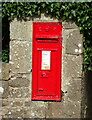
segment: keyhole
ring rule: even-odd
[[[45,75],[45,73],[44,73],[40,76],[44,77]]]

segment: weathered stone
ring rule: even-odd
[[[8,100],[9,99],[0,99],[1,106],[4,107],[8,106],[9,105]]]
[[[13,22],[10,23],[10,32],[11,30],[10,35],[10,39],[13,40],[25,40],[23,41],[28,40],[26,41],[31,41],[32,35],[32,22],[30,21],[22,21],[24,20],[21,21],[17,21],[17,19],[14,19]]]
[[[63,58],[63,74],[62,74],[64,81],[66,78],[66,82],[68,78],[73,78],[71,77],[75,78],[83,76],[82,75],[82,64],[83,60],[81,54],[80,56],[68,55],[64,55]]]
[[[46,109],[46,117],[49,118],[81,118],[81,104],[74,101],[71,101],[67,96],[66,99],[64,101],[60,102],[48,102],[48,109]]]
[[[74,31],[74,29],[62,29],[62,49],[63,53],[62,58],[65,53],[66,55],[66,44],[67,40],[69,37],[70,33]]]
[[[9,73],[9,81],[11,78],[15,78],[18,75],[16,73],[11,72]],[[11,67],[10,67],[11,68]],[[11,69],[10,70],[11,70]]]
[[[0,107],[0,118],[6,118],[8,117],[4,117],[8,114],[8,108],[6,107]]]
[[[9,71],[10,67],[9,63],[4,63],[3,61],[2,66],[2,80],[9,80]]]
[[[25,98],[8,98],[8,101],[9,107],[20,107],[18,106],[22,107],[25,106]]]
[[[23,87],[19,88],[15,87],[17,88],[9,87],[9,97],[14,98],[26,98],[30,97],[31,92],[30,94],[29,89],[28,87]]]
[[[40,102],[36,101],[37,102],[33,101],[31,102],[30,103],[29,107],[27,106],[28,107],[23,106],[19,107],[21,106],[16,106],[15,104],[15,108],[14,106],[10,106],[8,109],[8,112],[7,117],[10,118],[45,118],[45,110],[46,104],[44,102],[38,101]],[[14,102],[16,102],[16,99],[15,99],[13,103],[16,104]]]
[[[16,79],[11,78],[13,79],[9,80],[9,86],[14,87],[29,87],[30,80],[29,80],[25,78],[14,78]]]
[[[20,118],[24,118],[24,109],[21,105],[21,107],[9,107],[8,109],[7,118],[12,118],[15,119],[13,118],[19,119]]]
[[[81,79],[79,78],[73,79],[73,78],[68,82],[66,84],[67,87],[68,85],[67,90],[67,97],[73,102],[77,101],[77,103],[81,103],[82,98],[81,87],[82,89],[81,83]]]
[[[80,30],[75,30],[69,34],[69,36],[66,41],[66,53],[69,54],[74,54],[78,55],[82,53],[83,52],[82,47],[83,49],[82,44],[82,36],[79,31]]]
[[[20,41],[22,42],[18,41],[11,41],[10,44],[10,46],[12,46],[10,49],[10,60],[11,68],[10,66],[11,72],[16,73],[30,73],[31,71],[31,43],[27,41]]]
[[[62,23],[63,25],[63,29],[78,29],[78,26],[74,23],[76,22],[71,21],[67,21]]]
[[[2,107],[2,99],[0,99],[0,107]]]
[[[30,102],[30,103],[29,107],[25,107],[25,111],[24,118],[45,118],[45,114],[46,104],[44,102],[40,101],[34,101]]]
[[[3,90],[1,94],[1,97],[4,98],[8,98],[8,93],[9,95],[8,91],[9,87],[8,85],[8,81],[0,81],[0,86]]]

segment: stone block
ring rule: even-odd
[[[23,107],[25,104],[25,100],[27,99],[23,98],[8,98],[8,103],[9,107]]]
[[[73,78],[69,81],[68,80],[66,84],[67,88],[67,91],[66,89],[67,93],[67,98],[71,100],[69,101],[72,101],[74,103],[81,103],[82,97],[81,87],[82,88],[81,82],[82,82],[80,78],[73,79]]]
[[[76,30],[72,31],[69,35],[69,36],[66,41],[66,47],[65,45],[66,49],[66,52],[64,53],[69,54],[73,54],[78,55],[83,53],[83,49],[82,51],[83,47],[82,42],[82,36],[78,30]]]
[[[48,102],[48,106],[46,110],[46,118],[81,118],[81,103],[77,101],[77,98],[76,101],[71,100],[71,97],[70,99],[71,95],[70,97],[66,95],[64,96],[62,97],[64,97],[62,101],[60,102]],[[79,96],[75,97],[78,98],[78,97]]]
[[[9,99],[0,99],[0,103],[2,103],[2,107],[7,107],[9,105],[8,100]]]
[[[2,80],[9,80],[9,71],[10,67],[9,63],[6,63],[2,62]]]
[[[8,114],[8,108],[6,107],[0,107],[0,118],[6,118],[8,117],[4,117]]]
[[[1,97],[0,95],[1,98],[6,98],[4,99],[8,98],[9,91],[7,90],[9,90],[8,81],[0,81],[0,85],[1,89],[0,88],[1,92],[0,90]]]
[[[10,44],[10,62],[9,63],[11,64],[10,69],[11,72],[14,73],[30,73],[31,71],[31,60],[32,62],[31,57],[31,42],[25,41],[11,41]]]
[[[30,80],[31,78],[31,73],[13,73],[12,70],[9,74],[9,78],[12,80],[16,79],[17,78],[21,78]]]
[[[10,23],[10,39],[13,40],[22,40],[26,41],[24,40],[31,41],[32,35],[32,22],[31,21],[27,21],[21,20],[23,21],[17,21],[19,20],[15,19]]]
[[[19,78],[24,78],[29,80],[31,77],[31,73],[20,73],[16,74],[16,77]]]
[[[76,22],[70,21],[65,21],[67,22],[62,22],[63,25],[63,29],[78,29],[78,26],[74,23]]]
[[[9,81],[9,86],[14,87],[29,87],[30,82],[31,81],[25,78],[18,78],[14,77],[16,78],[11,78]]]
[[[83,59],[81,55],[77,56],[73,55],[64,55],[63,57],[63,61],[62,65],[63,63],[62,70],[63,68],[62,74],[63,80],[66,80],[67,82],[67,79],[71,78],[69,79],[73,78],[82,77],[82,67]]]
[[[45,118],[45,110],[47,105],[43,102],[41,101],[34,101],[30,102],[29,108],[28,105],[26,108],[25,106],[25,111],[24,118]]]
[[[8,108],[8,114],[7,114],[8,118],[45,118],[45,107],[46,107],[46,104],[43,102],[42,101],[30,101],[30,105],[29,106],[22,106],[22,104],[21,104],[21,107],[16,105],[15,106],[11,106]],[[19,102],[19,100],[18,99],[15,99],[13,103],[15,104],[14,102],[16,102],[16,100],[17,100],[17,102]],[[26,102],[28,102],[27,100]]]
[[[30,98],[30,94],[31,95],[30,91],[28,87],[21,87],[19,88],[15,87],[17,88],[9,87],[9,98]]]
[[[69,37],[70,33],[74,31],[74,29],[62,29],[62,47],[63,55],[66,54],[66,44],[67,40]]]
[[[2,97],[0,100],[0,107],[2,107]]]
[[[81,79],[83,78],[75,78],[77,79],[72,78],[69,80],[68,78],[67,81],[65,81],[64,85],[62,87],[63,95],[62,100],[66,102],[69,101],[73,103],[73,104],[81,104],[82,98],[82,94],[81,90],[82,88],[81,81],[82,83]],[[80,106],[81,106],[82,105],[80,105]]]
[[[21,105],[21,107],[10,107],[8,108],[8,112],[6,116],[8,117],[6,118],[10,118],[9,119],[11,118],[13,119],[17,118],[15,119],[24,118],[24,109]]]

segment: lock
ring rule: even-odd
[[[48,76],[48,72],[40,72],[40,77],[43,78],[47,78]]]
[[[44,73],[43,72],[42,77],[45,77],[46,74]]]
[[[39,88],[39,91],[43,91],[44,89],[43,88]]]

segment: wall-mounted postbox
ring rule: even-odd
[[[32,100],[60,100],[61,96],[61,59],[62,47],[61,38],[62,28],[62,24],[58,22],[34,22],[33,25],[33,41],[32,58]]]

